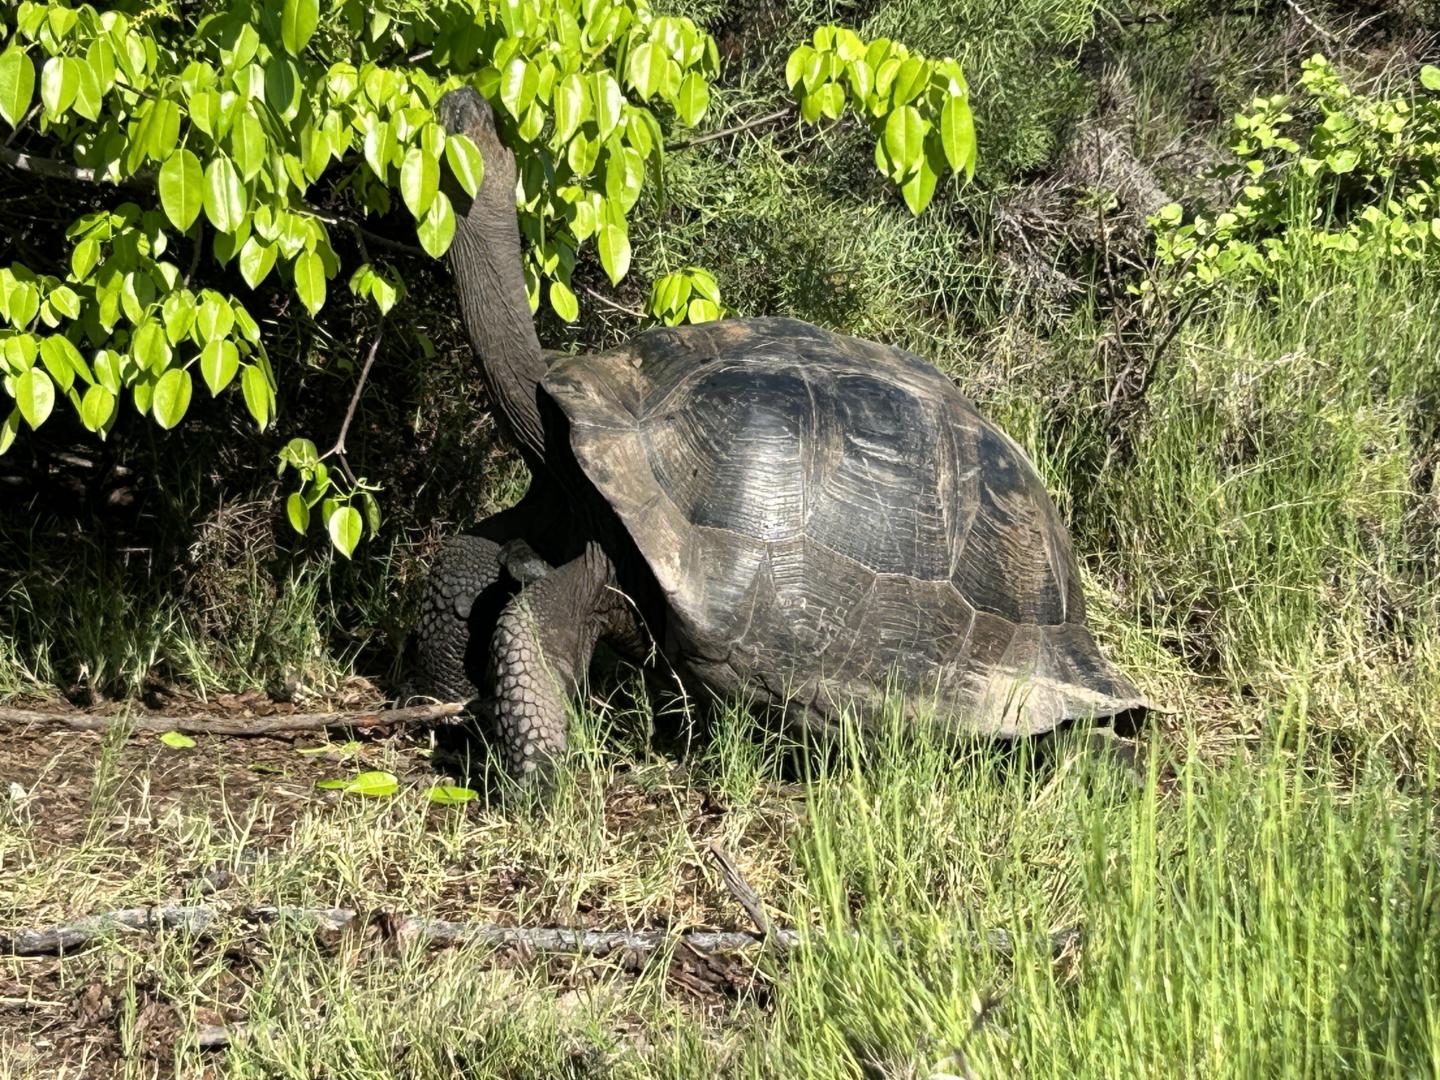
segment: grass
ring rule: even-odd
[[[65,1002],[93,982],[109,988],[117,1006],[91,1052],[120,1075],[196,1074],[207,1061],[224,1075],[393,1077],[702,1076],[1174,1075],[1256,1077],[1433,1075],[1440,1066],[1440,888],[1433,751],[1401,774],[1382,753],[1340,761],[1311,724],[1302,687],[1271,716],[1273,737],[1217,765],[1180,740],[1153,760],[1144,781],[1073,744],[1009,759],[888,728],[826,756],[788,754],[732,711],[683,758],[684,775],[631,737],[612,734],[629,721],[596,707],[580,719],[581,758],[547,820],[482,807],[442,808],[426,804],[423,754],[392,744],[371,744],[345,763],[319,764],[285,749],[265,756],[268,771],[255,781],[223,744],[179,752],[119,740],[86,768],[40,770],[33,808],[14,810],[0,835],[0,906],[5,923],[45,921],[166,896],[196,898],[194,868],[221,864],[243,874],[208,903],[342,904],[488,921],[617,927],[745,924],[700,852],[710,838],[722,840],[780,921],[815,931],[791,956],[740,959],[721,994],[692,993],[662,956],[635,968],[622,958],[530,960],[469,947],[430,953],[356,933],[331,941],[283,925],[261,933],[227,921],[213,940],[125,938],[45,967],[45,997]],[[313,777],[377,765],[390,766],[407,781],[392,800],[319,795]],[[256,1037],[216,1058],[191,1048],[195,1024],[242,1020]],[[51,799],[67,784],[94,787],[76,838],[59,840]],[[195,780],[217,785],[202,805],[174,791],[178,755]],[[1053,928],[1079,926],[1083,943],[1056,959],[1039,943]],[[26,1062],[30,1036],[8,1029],[0,1038],[0,1062]],[[1012,957],[975,944],[974,934],[1004,929],[1020,944]],[[38,962],[7,961],[0,977],[23,978]],[[73,766],[74,738],[48,747]]]

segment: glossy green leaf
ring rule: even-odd
[[[36,77],[33,63],[18,43],[13,41],[0,55],[0,115],[12,128],[18,126],[30,106],[34,93]]]
[[[631,257],[630,241],[624,229],[611,223],[605,223],[599,230],[597,237],[597,245],[602,264],[613,284],[618,284],[628,271]]]
[[[157,375],[166,369],[172,355],[172,349],[167,339],[163,325],[159,320],[147,317],[135,330],[131,343],[131,353],[139,363]]]
[[[1433,92],[1440,91],[1440,67],[1428,64],[1421,67],[1420,80],[1423,87]]]
[[[317,27],[319,15],[319,0],[284,0],[281,19],[281,31],[282,41],[287,51],[292,55],[299,57]]]
[[[276,247],[272,244],[268,244],[253,235],[247,239],[240,252],[239,265],[242,277],[251,289],[257,288],[270,272],[276,260]]]
[[[693,126],[700,120],[708,108],[709,100],[709,88],[705,79],[699,73],[691,72],[682,82],[676,100],[676,112],[685,124]]]
[[[637,47],[631,51],[626,64],[626,77],[631,86],[646,100],[655,95],[660,89],[663,72],[663,57],[655,46],[647,42]]]
[[[412,147],[406,154],[401,170],[400,182],[402,198],[413,216],[418,220],[428,211],[438,189],[439,175],[438,163],[421,147]]]
[[[189,149],[179,148],[166,159],[159,172],[158,183],[161,205],[170,221],[181,231],[188,231],[203,206],[204,174],[197,157]]]
[[[286,502],[287,518],[295,532],[303,535],[308,529],[310,520],[310,507],[298,491],[288,496]]]
[[[71,260],[71,269],[73,281],[83,282],[87,279],[99,260],[99,244],[95,239],[87,237],[79,242],[72,251]]]
[[[237,114],[230,129],[228,140],[233,158],[242,178],[247,182],[253,179],[267,163],[268,145],[262,125],[254,113],[247,108]]]
[[[452,241],[456,225],[453,209],[447,196],[442,192],[437,192],[426,215],[417,225],[417,235],[423,249],[434,258],[440,258],[448,249]]]
[[[194,739],[177,731],[169,731],[159,735],[159,741],[171,749],[184,749],[193,748],[196,744]]]
[[[594,117],[598,130],[598,137],[601,142],[605,141],[620,122],[624,106],[624,92],[609,71],[602,70],[593,75],[593,95]]]
[[[274,396],[264,372],[256,365],[245,365],[241,373],[241,389],[247,408],[262,432],[268,425],[273,416]]]
[[[211,290],[204,290],[197,314],[196,325],[205,341],[209,342],[228,337],[235,321],[234,312],[223,296]]]
[[[49,416],[53,408],[55,399],[55,387],[50,377],[43,369],[31,367],[15,379],[13,393],[20,414],[32,429],[38,428]]]
[[[952,170],[972,175],[976,154],[976,138],[972,115],[968,103],[964,98],[952,95],[948,97],[941,111],[940,124],[940,134],[946,159]]]
[[[323,305],[326,297],[326,279],[323,261],[317,253],[308,251],[300,254],[294,264],[294,281],[297,294],[312,317]]]
[[[920,167],[924,154],[924,139],[929,125],[913,106],[900,106],[892,111],[886,122],[883,138],[886,150],[891,160],[907,174]]]
[[[247,200],[244,186],[230,158],[220,155],[211,161],[205,171],[205,182],[203,205],[207,217],[217,230],[223,233],[233,233],[239,228],[245,213]]]
[[[197,307],[194,295],[188,289],[182,288],[170,293],[162,303],[162,314],[166,337],[171,345],[178,345],[188,334],[195,321]]]
[[[571,288],[562,281],[557,280],[550,282],[549,291],[549,299],[552,308],[559,317],[567,322],[574,322],[578,317],[579,311],[577,298]]]
[[[554,114],[556,144],[562,144],[568,141],[590,114],[590,103],[586,80],[579,73],[572,73],[561,80],[554,93],[552,103]]]
[[[152,399],[151,412],[158,425],[167,430],[173,428],[182,419],[189,407],[193,390],[192,379],[188,370],[181,368],[171,368],[163,373],[156,382]]]
[[[366,129],[363,144],[364,157],[376,177],[383,181],[387,181],[389,167],[395,155],[397,146],[394,127],[388,122],[380,121],[373,114],[366,117]]]
[[[428,790],[427,797],[431,803],[439,805],[460,805],[478,798],[478,793],[472,789],[467,787],[450,785],[434,785]]]
[[[65,336],[53,335],[40,342],[39,353],[45,368],[63,391],[68,391],[73,384],[76,376],[85,366],[83,359],[73,344]]]
[[[499,95],[502,102],[513,117],[520,119],[533,101],[538,87],[538,72],[534,64],[521,57],[515,57],[504,67],[499,86]]]
[[[349,794],[356,794],[368,797],[384,797],[392,795],[400,788],[397,776],[385,771],[368,771],[361,773],[345,784],[341,790]]]
[[[201,352],[200,363],[201,374],[212,394],[217,395],[232,381],[239,367],[239,356],[237,346],[229,340],[217,340],[208,342]]]
[[[463,134],[455,134],[447,137],[445,145],[445,157],[452,173],[468,195],[474,197],[478,191],[483,177],[483,161],[479,149],[469,137]]]
[[[20,409],[16,408],[11,410],[4,423],[0,425],[0,456],[8,451],[16,439],[21,421]]]
[[[101,432],[106,428],[115,414],[116,408],[116,399],[113,393],[104,386],[96,385],[88,388],[81,401],[79,415],[83,423],[90,432]]]
[[[54,119],[60,117],[73,103],[78,91],[79,82],[78,61],[70,57],[51,57],[43,67],[40,80],[41,98],[47,114]]]
[[[326,523],[327,531],[335,548],[349,559],[360,540],[363,532],[363,522],[359,511],[349,506],[337,506],[329,515]]]

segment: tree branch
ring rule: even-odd
[[[117,715],[107,716],[75,712],[55,713],[0,707],[0,730],[9,731],[34,727],[65,730],[104,732],[119,729],[157,733],[175,731],[185,734],[220,735],[246,737],[269,737],[336,727],[366,728],[396,724],[421,723],[458,715],[466,709],[465,703],[439,703],[404,708],[341,712],[305,713],[260,717]]]
[[[333,456],[337,457],[345,476],[352,485],[358,483],[349,466],[346,454],[346,438],[357,409],[359,400],[376,357],[383,334],[384,321],[383,316],[370,347],[358,381],[349,403],[335,443],[325,454],[321,455],[322,459]]]
[[[728,137],[749,130],[776,122],[792,115],[794,111],[792,105],[736,125],[689,139],[666,144],[664,149],[668,152],[686,149]]]
[[[202,935],[228,915],[262,926],[283,921],[307,923],[311,930],[334,933],[362,928],[373,923],[386,935],[402,942],[417,941],[438,947],[478,942],[497,947],[522,947],[536,952],[604,955],[619,951],[648,953],[680,941],[698,950],[726,952],[767,946],[784,952],[802,944],[802,934],[793,930],[776,930],[765,939],[743,931],[665,930],[598,931],[548,927],[499,926],[402,915],[386,911],[367,913],[347,908],[276,907],[260,906],[231,912],[212,906],[166,906],[122,909],[83,918],[72,924],[0,932],[0,955],[37,956],[70,953],[119,932],[173,930]],[[982,934],[965,935],[973,948],[987,947],[1003,955],[1013,955],[1017,945],[1007,930],[995,929]],[[1075,927],[1050,933],[1036,943],[1057,956],[1079,944],[1081,934]]]

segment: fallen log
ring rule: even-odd
[[[98,732],[102,733],[117,729],[155,733],[177,732],[189,735],[217,735],[247,737],[269,737],[341,727],[364,729],[381,726],[424,723],[460,714],[468,707],[463,703],[438,703],[395,709],[379,709],[263,716],[243,716],[231,717],[209,714],[171,716],[132,712],[104,715],[80,712],[45,712],[0,706],[0,730],[36,728]]]
[[[64,955],[117,933],[168,930],[202,934],[228,915],[260,925],[297,921],[316,931],[340,932],[376,923],[397,940],[444,946],[473,943],[527,948],[535,952],[604,955],[615,952],[648,953],[680,941],[705,952],[731,952],[766,946],[783,952],[799,946],[806,937],[798,930],[773,928],[765,935],[742,931],[680,930],[586,930],[552,927],[530,927],[461,922],[381,912],[371,914],[347,908],[318,908],[295,906],[263,906],[231,911],[209,906],[172,906],[123,909],[91,916],[66,925],[0,932],[0,955],[27,956]],[[1001,955],[1012,955],[1016,946],[1011,934],[1003,929],[993,929],[981,935],[972,935],[971,947],[987,946]],[[1079,943],[1080,931],[1074,927],[1051,932],[1042,943],[1057,956]],[[811,935],[823,942],[823,935],[815,930]]]

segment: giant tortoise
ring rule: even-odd
[[[463,89],[443,97],[438,110],[448,131],[468,134],[482,149],[485,178],[473,201],[455,191],[461,218],[450,254],[463,316],[502,430],[516,443],[534,477],[522,503],[450,543],[432,573],[418,631],[422,690],[440,696],[486,697],[509,769],[518,779],[541,785],[566,746],[566,706],[602,638],[631,654],[656,656],[701,687],[775,704],[804,726],[831,726],[844,708],[897,690],[947,728],[1005,737],[1046,732],[1069,720],[1108,717],[1145,707],[1137,688],[1102,655],[1086,627],[1085,604],[1073,551],[1057,511],[1025,453],[934,368],[909,352],[782,318],[739,319],[643,332],[620,349],[547,361],[538,344],[524,285],[514,200],[515,167],[479,94]]]

